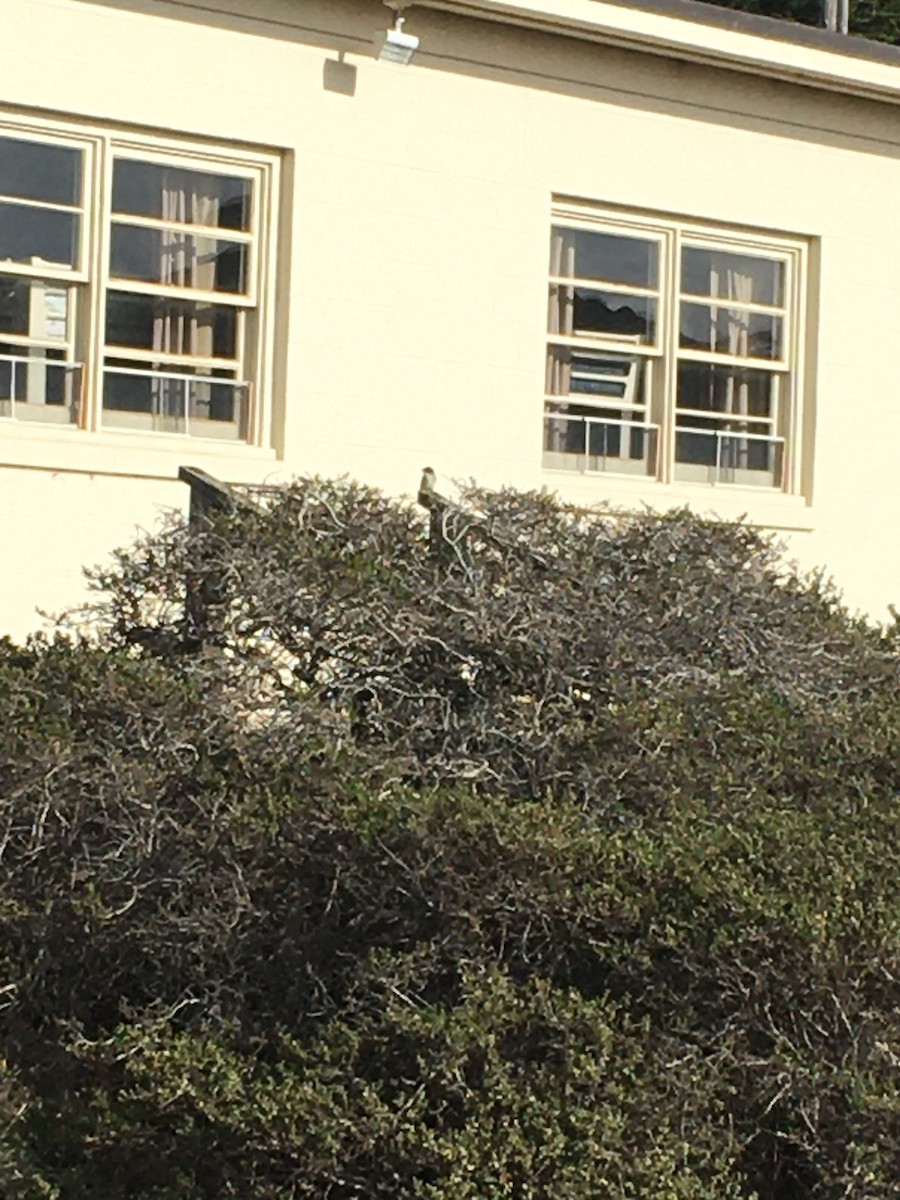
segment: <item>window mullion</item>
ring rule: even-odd
[[[49,212],[57,212],[70,215],[82,215],[82,206],[53,201],[46,201],[23,196],[18,196],[11,193],[0,193],[0,202],[15,206]]]
[[[112,212],[111,222],[116,225],[148,229],[165,233],[169,232],[180,233],[206,239],[252,245],[255,239],[252,231],[239,230],[224,226],[201,224],[174,219],[153,217],[121,212]]]
[[[802,482],[803,412],[802,374],[803,351],[798,334],[805,326],[805,282],[801,275],[802,265],[799,252],[788,256],[785,273],[788,302],[786,306],[785,335],[785,355],[789,371],[787,378],[779,382],[779,419],[789,452],[784,456],[785,490],[799,493]]]
[[[112,190],[111,167],[112,162],[110,140],[104,137],[97,145],[95,169],[92,176],[93,204],[86,210],[91,239],[91,266],[86,307],[88,316],[87,345],[83,427],[91,431],[98,431],[102,425],[102,409],[106,300],[108,277],[111,196]]]
[[[614,335],[601,333],[593,334],[568,335],[552,332],[546,335],[547,345],[565,347],[577,350],[595,350],[611,353],[639,353],[643,356],[654,358],[662,358],[663,352],[660,344],[641,344],[637,346],[625,338],[618,338]]]
[[[70,339],[54,339],[37,335],[26,335],[3,332],[0,336],[0,341],[5,345],[9,345],[26,349],[30,348],[52,350],[63,352],[70,358],[71,344]]]
[[[594,291],[604,291],[653,299],[658,298],[659,289],[643,287],[596,278],[577,276],[568,276],[556,274],[549,274],[549,282],[551,286],[581,288]]]
[[[713,350],[682,347],[676,347],[677,355],[684,362],[700,362],[729,367],[763,370],[786,375],[791,368],[786,358],[772,359],[730,354]]]
[[[664,357],[661,384],[662,391],[660,420],[661,428],[660,481],[671,484],[674,474],[675,437],[677,393],[677,355],[680,312],[680,234],[677,228],[673,228],[666,242],[665,271],[665,287],[663,291],[664,316],[662,321]]]
[[[279,208],[280,168],[277,162],[258,172],[252,198],[251,223],[257,239],[251,263],[252,277],[259,303],[245,326],[247,335],[243,344],[245,359],[243,363],[244,376],[250,380],[245,393],[247,408],[247,426],[251,440],[261,444],[272,444],[275,416],[272,405],[260,404],[260,396],[272,391],[275,323],[273,316],[276,306],[276,284],[275,255],[280,218]]]
[[[114,276],[107,271],[106,286],[110,291],[222,306],[238,308],[253,308],[255,304],[255,297],[249,294],[201,289],[178,285],[153,283],[142,280],[134,280],[119,276]]]
[[[199,354],[170,352],[143,347],[138,348],[110,343],[106,344],[106,358],[144,363],[150,362],[163,364],[167,368],[171,367],[176,370],[180,367],[195,369],[238,371],[240,366],[240,358],[225,358]]]
[[[246,380],[247,376],[246,367],[247,344],[248,330],[248,320],[246,310],[239,310],[237,316],[235,359],[235,366],[239,378]]]

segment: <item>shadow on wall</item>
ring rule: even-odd
[[[340,51],[336,59],[326,59],[323,68],[323,85],[326,90],[337,94],[353,97],[356,91],[357,73],[357,67],[346,62],[344,52]]]

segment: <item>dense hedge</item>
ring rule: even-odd
[[[900,638],[849,616],[821,579],[798,580],[757,532],[685,515],[585,518],[541,497],[472,492],[431,524],[418,512],[355,486],[308,481],[194,532],[178,524],[130,549],[100,578],[95,640],[0,644],[0,1194],[13,1200],[223,1199],[532,1200],[639,1197],[643,1200],[889,1200],[900,1176],[898,813],[900,766]]]

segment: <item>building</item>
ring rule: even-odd
[[[229,481],[278,481],[296,473],[349,474],[397,493],[412,493],[426,461],[446,477],[554,489],[575,502],[690,506],[780,531],[792,557],[832,572],[851,603],[881,618],[900,595],[900,406],[894,337],[900,325],[900,49],[678,0],[420,0],[406,7],[404,33],[420,42],[409,66],[379,60],[392,13],[377,0],[6,0],[0,128],[0,488],[4,517],[0,626],[18,637],[39,624],[36,606],[52,610],[79,599],[82,565],[97,562],[188,496],[176,473],[186,463]]]

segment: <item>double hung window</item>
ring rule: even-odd
[[[797,490],[799,409],[798,354],[803,244],[674,222],[616,218],[560,210],[551,232],[548,339],[545,391],[544,466],[549,468],[643,476],[666,481],[763,486],[770,489]]]
[[[53,422],[83,429],[160,433],[248,442],[260,441],[263,422],[258,388],[263,367],[265,221],[272,163],[209,156],[187,148],[126,142],[101,134],[71,135],[0,130],[0,420]]]
[[[85,170],[83,151],[74,144],[0,134],[0,418],[68,424],[78,421],[83,375],[77,347],[77,315],[86,273],[83,230],[84,224]]]

